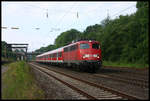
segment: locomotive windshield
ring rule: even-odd
[[[93,45],[92,43],[92,48],[97,49],[99,49],[99,44],[98,43],[94,43]]]
[[[80,44],[80,49],[88,49],[90,47],[88,43],[82,43],[84,44]]]

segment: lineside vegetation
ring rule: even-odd
[[[12,63],[8,65],[7,64],[8,68],[9,66],[8,71],[6,71],[2,76],[2,99],[44,99],[44,91],[37,86],[35,82],[35,80],[31,74],[29,66],[23,61],[19,61],[19,62]]]

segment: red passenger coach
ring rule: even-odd
[[[87,70],[91,72],[95,72],[96,71],[100,68],[102,64],[102,60],[101,51],[100,45],[98,41],[90,40],[83,40],[75,42],[63,47],[47,52],[37,56],[36,59],[37,62],[49,63],[54,64],[63,64],[63,65],[76,68],[80,70]]]
[[[50,51],[47,52],[40,55],[36,56],[36,60],[37,62],[50,63],[63,63],[63,48],[58,48],[58,49]]]

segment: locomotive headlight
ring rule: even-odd
[[[93,57],[95,57],[99,58],[99,55],[98,54],[94,54]]]
[[[93,57],[98,57],[98,55],[96,54],[94,54]]]
[[[84,53],[83,58],[87,58],[91,56],[89,54],[85,54]]]

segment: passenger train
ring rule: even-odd
[[[81,71],[95,72],[101,68],[102,63],[102,59],[100,43],[98,41],[92,40],[78,40],[80,41],[73,42],[67,45],[57,49],[50,51],[44,53],[36,56],[36,62],[50,64],[55,64],[63,66],[72,67],[77,69]]]

